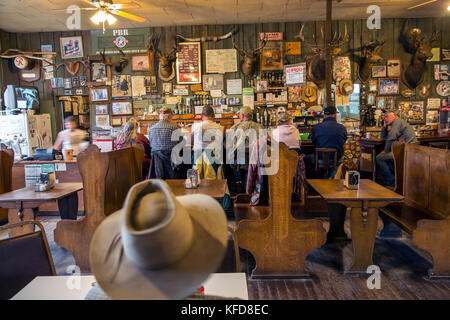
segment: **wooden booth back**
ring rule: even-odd
[[[429,213],[439,219],[444,219],[449,216],[450,210],[449,200],[450,196],[449,180],[450,154],[449,150],[433,148],[412,144],[405,145],[404,162],[404,170],[403,177],[404,181],[403,188],[403,193],[405,197],[405,204],[417,207]]]
[[[14,161],[14,151],[11,149],[0,149],[0,194],[6,193],[12,191],[12,169]],[[0,221],[7,219],[8,215],[8,209],[4,209],[0,208]]]
[[[58,223],[54,233],[55,242],[70,251],[73,255],[77,264],[84,273],[90,271],[89,260],[89,247],[91,239],[95,230],[105,217],[122,208],[123,203],[131,186],[142,180],[142,163],[144,156],[144,151],[136,147],[131,147],[109,152],[101,152],[97,146],[91,145],[84,152],[80,153],[77,160],[83,185],[85,216],[77,221],[67,220],[63,220]]]

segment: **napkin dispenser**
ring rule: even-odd
[[[345,175],[344,186],[348,189],[354,190],[359,188],[360,175],[358,171],[347,171]]]
[[[41,173],[39,178],[35,186],[35,191],[38,192],[44,192],[49,190],[53,188],[55,184],[55,176],[53,172],[49,173]]]

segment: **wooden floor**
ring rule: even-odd
[[[367,279],[343,275],[343,269],[349,266],[351,262],[352,252],[351,242],[327,244],[311,253],[306,262],[306,268],[312,275],[312,279],[294,280],[256,280],[248,279],[249,299],[315,300],[320,299],[340,300],[367,299],[385,299],[389,300],[410,299],[450,299],[450,280],[428,281],[422,278],[431,266],[431,258],[426,252],[415,247],[409,237],[405,235],[400,239],[387,239],[377,238],[374,253],[374,262],[382,269],[381,282],[381,289],[371,290],[367,288]],[[70,252],[58,246],[53,240],[53,231],[59,218],[53,217],[39,217],[45,227],[56,269],[58,275],[68,274],[68,267],[74,264],[74,260]],[[246,270],[247,262],[245,252],[241,257],[243,270]],[[346,220],[345,229],[349,235],[349,221]],[[328,223],[324,220],[324,226],[328,229]],[[381,219],[378,228],[382,228]]]

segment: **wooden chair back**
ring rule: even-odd
[[[61,220],[57,225],[55,232],[55,242],[70,251],[73,255],[77,264],[83,271],[87,272],[90,270],[89,261],[89,245],[94,232],[96,228],[102,221],[105,217],[121,208],[129,190],[132,186],[142,180],[142,164],[144,156],[142,149],[135,147],[131,147],[104,153],[95,145],[91,145],[83,152],[78,155],[77,161],[82,179],[83,185],[85,216],[77,221]]]
[[[447,150],[427,147],[414,144],[407,144],[405,147],[404,158],[403,183],[403,194],[405,197],[405,203],[423,210],[436,218],[444,219],[449,217],[450,209],[449,201],[450,199],[450,190],[449,186],[450,176],[449,172],[450,164],[450,152]]]
[[[37,276],[55,276],[56,272],[44,228],[39,222],[34,221],[26,221],[15,224],[11,224],[4,226],[0,226],[0,230],[11,230],[11,228],[22,227],[31,223],[33,231],[37,225],[40,230],[33,232],[0,240],[0,255],[1,259],[0,270],[0,300],[10,299],[12,297]]]
[[[315,148],[315,170],[317,171],[320,169],[329,169],[333,168],[335,171],[337,167],[337,150],[334,148]],[[319,153],[321,153],[322,157],[322,163],[319,163]],[[333,159],[333,163],[331,163],[330,159]]]
[[[6,193],[12,191],[12,169],[14,162],[14,151],[11,149],[0,149],[0,194]],[[0,221],[7,219],[8,215],[8,209],[0,208]]]
[[[395,174],[395,185],[394,192],[398,193],[403,195],[403,186],[404,164],[404,160],[405,144],[401,143],[402,144],[393,144],[392,149],[393,156],[394,160]]]
[[[251,207],[252,210],[268,211],[268,215],[261,214],[262,219],[255,220],[251,219],[243,219],[238,222],[236,230],[239,246],[249,251],[254,257],[256,261],[256,267],[252,273],[252,277],[270,278],[301,277],[307,276],[304,266],[306,256],[313,250],[321,246],[326,241],[326,233],[319,220],[297,220],[291,216],[291,201],[293,185],[293,178],[298,162],[297,152],[289,150],[284,143],[280,143],[279,148],[278,166],[279,168],[277,173],[269,176],[269,207]]]

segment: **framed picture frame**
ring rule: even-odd
[[[177,84],[198,84],[202,82],[201,63],[201,42],[182,42],[178,44],[179,49],[178,52],[178,57],[176,60],[176,80]]]
[[[110,126],[110,119],[109,115],[96,115],[96,126],[101,127],[105,127]]]
[[[146,55],[132,55],[131,58],[131,69],[133,72],[136,71],[149,71],[149,63],[148,56]]]
[[[396,78],[400,77],[401,73],[401,60],[396,58],[390,58],[386,60],[387,70],[387,77],[392,78]]]
[[[376,79],[372,79],[370,80],[369,81],[369,92],[377,92],[378,90],[377,91],[378,85],[378,81]]]
[[[83,51],[83,47],[82,36],[72,36],[70,37],[62,37],[60,38],[60,42],[61,58],[63,59],[82,58],[84,55]]]
[[[379,109],[384,109],[385,107],[385,97],[376,97],[376,107]]]
[[[88,76],[87,80],[90,82],[101,84],[105,85],[106,83],[107,82],[111,80],[111,66],[109,65],[103,64],[102,59],[101,57],[90,57],[89,60]],[[80,76],[80,83],[82,83],[81,78]]]
[[[114,75],[113,79],[112,80],[112,86],[111,97],[114,99],[124,99],[131,98],[132,94],[131,81],[131,75]]]
[[[395,98],[392,96],[390,96],[385,98],[385,108],[390,110],[394,110],[395,108]]]
[[[103,103],[99,104],[95,104],[95,111],[96,115],[103,115],[108,114],[108,104],[106,103]]]
[[[380,66],[373,66],[372,69],[372,76],[373,78],[377,78],[386,77],[386,66],[384,65]]]
[[[103,86],[101,87],[93,87],[89,89],[89,101],[92,102],[100,102],[109,101],[110,99],[109,91],[109,87]]]
[[[133,115],[133,108],[132,101],[130,100],[124,100],[120,101],[115,101],[111,102],[111,113],[113,116],[120,115]]]
[[[376,99],[376,94],[372,93],[369,93],[367,96],[367,104],[370,105],[375,105],[376,100],[375,97]]]
[[[387,78],[383,79],[379,79],[378,87],[379,91],[378,94],[381,95],[395,95],[399,94],[399,79],[390,78]]]
[[[131,77],[132,97],[138,97],[145,96],[147,93],[146,85],[145,76],[133,76]]]
[[[399,113],[399,117],[407,121],[411,124],[418,124],[425,123],[425,100],[402,100],[397,102],[397,105]]]
[[[122,126],[122,117],[111,117],[111,126],[115,127]]]
[[[283,60],[283,41],[268,41],[262,50],[260,56],[260,70],[283,70],[284,65]]]

